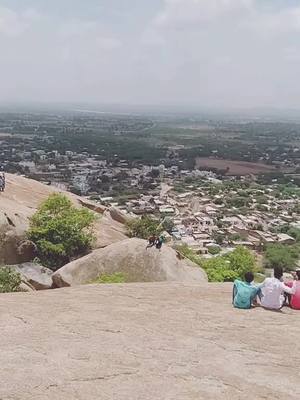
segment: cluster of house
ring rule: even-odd
[[[192,191],[179,194],[170,189],[166,194],[153,196],[144,194],[140,199],[128,201],[125,206],[121,207],[126,212],[137,216],[152,214],[162,221],[167,218],[172,221],[172,229],[164,233],[167,239],[177,244],[186,244],[196,252],[210,258],[215,253],[211,248],[217,249],[218,253],[224,254],[241,245],[257,251],[261,250],[264,245],[276,243],[291,244],[295,242],[294,238],[284,233],[275,233],[277,227],[288,223],[292,226],[300,227],[300,216],[295,214],[291,216],[288,209],[297,203],[297,200],[277,200],[280,204],[274,202],[274,207],[281,210],[275,215],[271,212],[262,212],[250,209],[248,215],[242,215],[235,209],[225,209],[224,204],[216,205],[210,197],[196,194]],[[114,199],[106,199],[109,201]]]

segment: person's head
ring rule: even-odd
[[[251,283],[253,282],[254,278],[254,274],[251,272],[246,272],[245,275],[245,281],[250,284]]]
[[[278,279],[279,280],[281,279],[283,275],[283,271],[282,267],[275,267],[274,270],[274,277]]]
[[[299,269],[297,270],[296,271],[296,277],[300,282],[300,269]]]

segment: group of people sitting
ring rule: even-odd
[[[5,179],[5,175],[4,172],[1,171],[0,174],[0,192],[4,192],[6,183]]]
[[[158,249],[160,251],[162,247],[164,241],[164,237],[162,235],[158,237],[154,235],[151,235],[148,240],[148,244],[146,248],[147,249],[155,246],[157,250]]]
[[[235,308],[247,309],[260,304],[263,308],[273,310],[280,310],[285,305],[290,306],[291,308],[300,310],[300,270],[297,270],[294,274],[294,281],[283,282],[283,268],[278,267],[274,269],[274,276],[270,278],[266,278],[263,283],[256,285],[253,284],[254,276],[252,272],[247,272],[245,275],[245,281],[237,280],[234,282],[233,293],[233,304]]]

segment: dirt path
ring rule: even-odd
[[[231,285],[168,284],[140,284],[105,286],[89,286],[28,294],[0,295],[1,350],[0,355],[0,399],[29,400],[91,400],[95,399],[124,400],[188,400],[228,400],[259,399],[278,400],[283,399],[298,400],[300,396],[299,372],[300,364],[299,340],[300,314],[287,309],[282,313],[267,312],[261,309],[246,311],[233,310],[230,304]]]

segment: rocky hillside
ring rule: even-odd
[[[34,245],[27,240],[25,234],[29,225],[29,218],[33,215],[40,204],[52,193],[57,191],[56,189],[23,177],[7,174],[7,187],[4,193],[0,193],[0,265],[10,265],[23,276],[23,290],[44,289],[55,287],[70,286],[87,283],[104,274],[123,273],[127,282],[179,281],[183,282],[194,281],[207,281],[206,274],[198,267],[187,260],[181,260],[173,249],[167,246],[160,252],[154,248],[146,250],[146,242],[138,239],[127,239],[125,224],[127,217],[114,208],[107,209],[85,199],[70,193],[64,192],[77,207],[87,207],[99,215],[94,225],[94,231],[96,238],[93,251],[88,255],[70,263],[59,270],[54,274],[49,270],[43,267],[29,263],[34,257]]]
[[[40,203],[46,199],[51,193],[59,191],[54,188],[20,176],[8,174],[6,176],[7,184],[5,192],[0,193],[0,264],[15,264],[30,261],[32,257],[33,249],[31,245],[26,241],[25,233],[28,228],[29,218],[33,215]],[[104,247],[112,243],[117,242],[126,238],[124,225],[120,223],[117,219],[112,219],[118,217],[113,209],[112,212],[85,199],[67,192],[63,192],[79,207],[86,207],[91,209],[103,216],[95,223],[95,231],[97,240],[95,244],[95,248]]]

